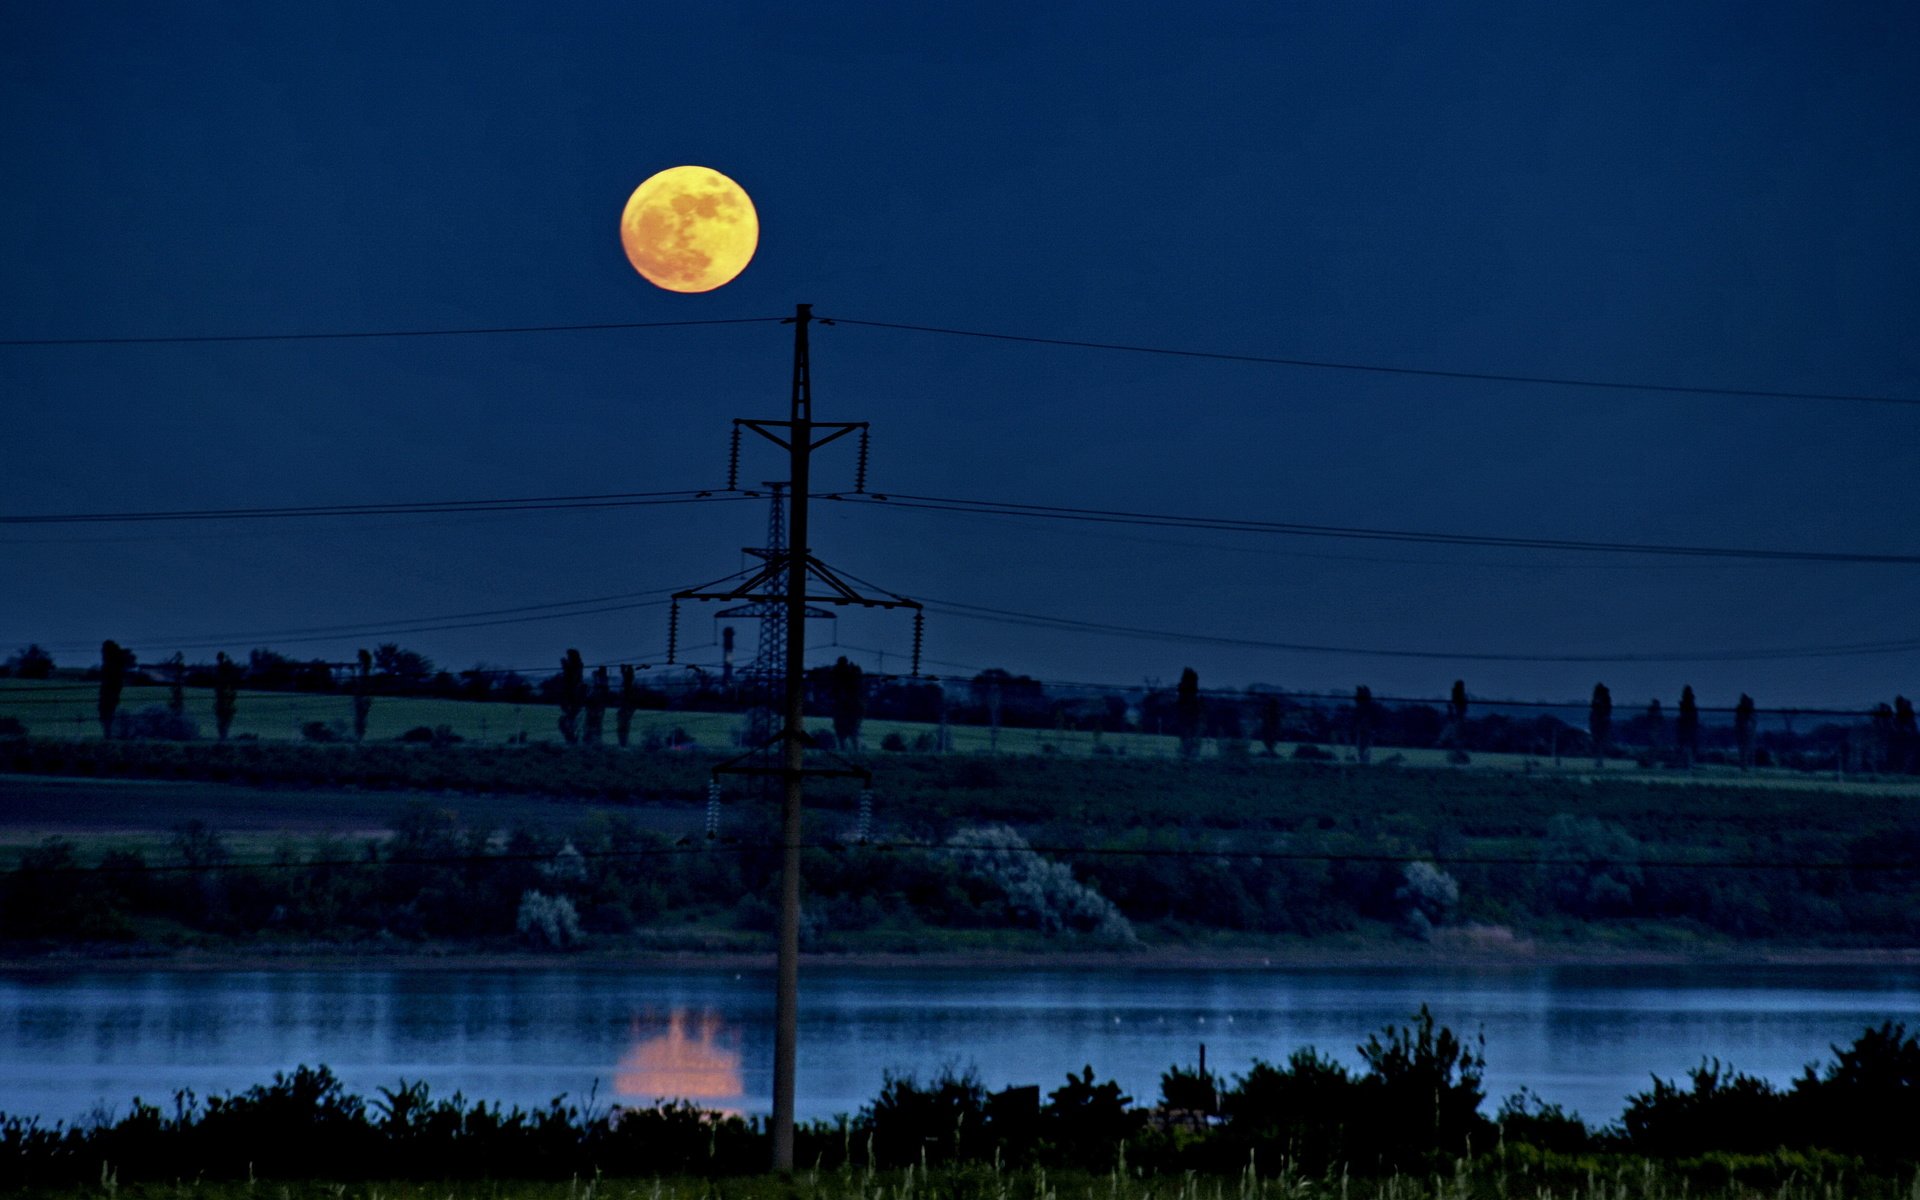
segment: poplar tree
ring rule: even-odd
[[[355,742],[363,742],[366,735],[371,704],[370,684],[373,659],[371,653],[363,648],[358,651],[354,693],[352,705]]]
[[[1469,701],[1464,681],[1457,679],[1453,684],[1449,698],[1448,707],[1450,718],[1450,736],[1454,743],[1464,749]]]
[[[1269,757],[1274,756],[1276,743],[1281,740],[1281,712],[1278,697],[1268,696],[1263,701],[1258,728],[1258,738]]]
[[[609,676],[606,666],[598,666],[593,671],[591,688],[585,701],[584,744],[599,745],[603,743],[604,718],[610,699]]]
[[[1370,688],[1365,685],[1358,685],[1355,690],[1353,720],[1353,740],[1358,761],[1364,765],[1369,762],[1377,711]]]
[[[635,710],[638,706],[638,691],[635,680],[635,667],[629,663],[620,666],[621,683],[616,714],[616,730],[618,746],[628,747]]]
[[[1688,769],[1692,768],[1697,751],[1699,727],[1699,714],[1694,692],[1691,685],[1683,686],[1676,721],[1676,740],[1682,759],[1682,764]]]
[[[1735,708],[1734,725],[1740,770],[1749,770],[1754,764],[1754,749],[1756,730],[1756,709],[1753,699],[1743,692]]]
[[[844,747],[859,751],[865,711],[865,696],[864,673],[859,666],[841,655],[830,669],[828,676],[833,725],[836,739]]]
[[[1605,749],[1610,736],[1612,716],[1612,702],[1609,690],[1604,683],[1596,683],[1592,695],[1589,716],[1589,731],[1594,750],[1595,770],[1604,768]]]
[[[214,677],[214,712],[218,739],[223,742],[227,740],[237,707],[237,695],[243,672],[241,667],[223,651],[217,654]]]
[[[569,649],[561,661],[561,671],[558,701],[559,709],[558,728],[566,744],[576,745],[580,739],[578,723],[584,700],[584,664],[577,649]]]
[[[121,647],[113,639],[102,643],[102,660],[99,683],[98,714],[104,738],[112,738],[114,723],[128,671],[135,663],[135,655]]]
[[[186,668],[183,652],[177,652],[166,661],[170,686],[168,705],[169,712],[176,718],[183,718],[185,714],[184,683]]]
[[[1203,704],[1200,696],[1197,672],[1190,668],[1184,668],[1176,689],[1175,717],[1181,758],[1190,760],[1199,756]]]

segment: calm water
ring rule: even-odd
[[[1781,1082],[1868,1024],[1890,1019],[1920,1024],[1920,969],[1902,968],[1576,968],[1197,971],[811,970],[805,975],[798,1107],[804,1118],[853,1111],[874,1094],[886,1068],[932,1071],[947,1062],[976,1066],[988,1084],[1055,1083],[1087,1062],[1143,1099],[1156,1095],[1158,1074],[1173,1062],[1191,1063],[1204,1041],[1211,1067],[1233,1073],[1306,1044],[1353,1063],[1355,1042],[1424,1002],[1455,1029],[1486,1032],[1489,1092],[1497,1098],[1524,1085],[1593,1119],[1610,1120],[1654,1072],[1670,1078],[1710,1054]],[[202,1094],[247,1086],[298,1064],[327,1063],[362,1095],[404,1079],[524,1106],[594,1091],[603,1103],[682,1095],[735,1111],[769,1107],[772,1003],[768,972],[676,971],[334,971],[81,973],[0,979],[0,1111],[72,1120],[101,1106],[122,1112],[133,1095],[164,1104],[178,1087]]]

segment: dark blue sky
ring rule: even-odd
[[[1758,388],[1920,396],[1920,241],[1912,214],[1920,191],[1920,15],[1904,4],[1185,5],[1154,16],[1105,5],[805,5],[12,5],[0,62],[0,338],[483,326],[777,315],[806,300],[824,315],[1284,356]],[[1388,378],[969,341],[845,326],[815,335],[818,416],[874,420],[876,489],[1310,522],[1525,535],[1913,553],[1920,409]],[[0,350],[6,432],[0,513],[415,500],[711,486],[721,481],[727,418],[782,411],[788,332],[743,326],[464,339]],[[828,507],[813,541],[826,558],[915,595],[1132,625],[1367,647],[1558,654],[1730,650],[1915,638],[1916,568],[1626,559],[1111,529]],[[694,583],[735,567],[764,517],[747,505],[246,525],[0,529],[0,641],[52,643],[76,661],[111,635],[154,657],[211,641],[342,655],[373,635],[296,643],[253,633],[403,620]],[[1705,702],[1854,703],[1920,689],[1920,654],[1671,665],[1474,664],[1159,645],[934,617],[928,656],[1061,678],[1131,681],[1196,666],[1206,681],[1438,694],[1461,673],[1482,694],[1576,698],[1604,677],[1622,703],[1696,684]],[[735,284],[701,297],[657,292],[629,269],[616,236],[626,194],[651,172],[689,161],[723,169],[750,190],[764,222],[759,255]],[[443,664],[544,665],[575,644],[592,660],[650,654],[665,640],[662,610],[408,635]],[[842,642],[905,649],[904,620],[846,619]]]

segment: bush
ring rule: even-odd
[[[985,1140],[988,1097],[984,1086],[974,1070],[960,1072],[948,1064],[924,1087],[913,1074],[884,1073],[880,1094],[860,1114],[862,1122],[869,1127],[875,1161],[885,1166],[910,1166],[923,1161],[940,1162],[979,1157]]]
[[[881,750],[895,752],[905,752],[909,746],[899,732],[888,732],[881,741]]]
[[[164,707],[148,706],[136,712],[120,714],[115,725],[116,736],[123,739],[182,741],[198,740],[199,734],[197,723]]]
[[[516,918],[516,930],[529,944],[542,949],[565,949],[577,947],[585,940],[573,901],[565,896],[549,896],[537,890],[528,890],[522,895]]]
[[[309,742],[327,744],[340,742],[345,740],[344,732],[339,723],[316,720],[304,723],[301,727],[302,738]]]
[[[1409,1165],[1435,1153],[1457,1157],[1476,1141],[1485,1144],[1489,1123],[1478,1111],[1484,1096],[1484,1038],[1476,1051],[1447,1028],[1437,1026],[1427,1006],[1422,1005],[1411,1027],[1388,1027],[1384,1043],[1376,1034],[1358,1049],[1369,1070],[1360,1083],[1361,1097],[1373,1134],[1386,1140],[1379,1147],[1382,1159]]]
[[[396,740],[407,744],[428,745],[436,747],[447,747],[463,742],[465,738],[453,731],[452,727],[444,724],[434,727],[416,726],[399,735]]]
[[[28,734],[28,729],[22,721],[15,717],[9,716],[0,716],[0,738],[25,738]]]
[[[1319,745],[1311,743],[1302,743],[1295,746],[1291,756],[1296,760],[1303,761],[1333,761],[1335,756]]]
[[[1121,1144],[1144,1124],[1144,1114],[1131,1108],[1131,1098],[1123,1093],[1116,1081],[1095,1082],[1093,1068],[1089,1064],[1079,1076],[1069,1071],[1065,1085],[1050,1093],[1042,1118],[1044,1136],[1061,1160],[1095,1170],[1114,1165]]]
[[[1549,1104],[1526,1088],[1503,1101],[1495,1121],[1502,1141],[1511,1144],[1523,1144],[1555,1153],[1576,1154],[1588,1150],[1593,1141],[1592,1135],[1579,1117],[1568,1113],[1559,1104]]]

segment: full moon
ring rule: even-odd
[[[628,200],[621,221],[621,241],[630,263],[646,280],[663,289],[685,293],[707,292],[729,283],[747,266],[757,246],[759,228],[756,210],[747,194],[735,181],[720,172],[701,166],[677,166],[658,172],[641,183]]]

